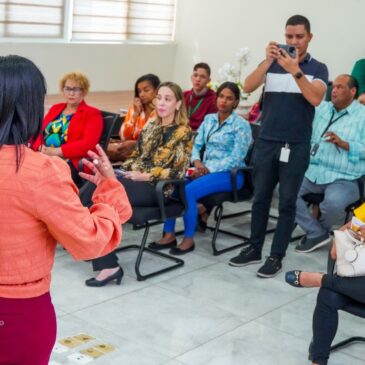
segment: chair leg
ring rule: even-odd
[[[243,246],[246,244],[249,238],[248,237],[231,232],[221,229],[220,230],[220,225],[221,221],[223,218],[223,205],[218,205],[215,209],[214,213],[215,227],[206,227],[214,231],[211,243],[213,252],[213,255],[216,256],[221,254]],[[223,249],[217,249],[216,240],[217,240],[218,232],[226,234],[235,237],[245,240],[244,241],[237,244],[227,247]]]
[[[123,246],[117,249],[116,252],[120,252],[126,250],[133,249],[137,249],[139,250],[136,261],[135,266],[135,270],[138,281],[142,281],[154,276],[159,275],[177,268],[184,265],[184,261],[181,259],[164,253],[159,251],[153,250],[147,247],[145,247],[146,245],[150,227],[150,224],[147,223],[144,232],[141,244],[140,246],[135,244],[131,245]],[[166,267],[162,269],[153,271],[147,274],[141,274],[140,267],[142,262],[143,254],[146,252],[155,255],[167,260],[175,262],[174,264]]]
[[[354,342],[365,342],[365,337],[355,336],[350,338],[349,338],[338,343],[332,346],[331,347],[330,351],[332,351],[336,350],[341,347],[348,345]]]

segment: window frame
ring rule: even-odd
[[[172,20],[173,24],[172,29],[172,40],[160,41],[134,40],[128,39],[120,41],[97,41],[93,40],[89,41],[77,40],[72,40],[72,21],[74,4],[74,0],[63,0],[64,4],[63,21],[63,31],[61,37],[50,38],[33,36],[29,37],[0,37],[0,43],[25,43],[32,44],[30,43],[43,44],[90,44],[90,45],[97,44],[114,44],[137,45],[152,45],[175,44],[176,18],[177,9],[179,0],[175,0],[175,5],[174,14]]]

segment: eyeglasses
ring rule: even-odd
[[[64,87],[63,90],[66,93],[70,93],[68,94],[73,93],[79,93],[83,91],[83,88],[79,87],[73,87],[75,88],[68,87]]]

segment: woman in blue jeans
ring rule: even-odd
[[[350,304],[365,305],[365,276],[349,277],[342,277],[335,275],[313,272],[306,272],[298,270],[286,272],[286,279],[287,283],[295,287],[319,287],[316,306],[313,315],[313,339],[310,348],[310,356],[312,361],[312,365],[327,365],[332,342],[336,334],[338,326],[338,311],[342,309]],[[358,232],[360,238],[365,239],[365,225]],[[336,260],[336,247],[333,243],[331,254],[332,258]],[[348,227],[349,223],[341,228],[344,229]]]
[[[186,188],[187,209],[183,217],[185,230],[182,242],[177,246],[175,231],[175,220],[166,220],[164,227],[164,235],[159,241],[151,243],[149,247],[157,250],[169,248],[172,255],[181,255],[193,251],[195,247],[193,238],[195,233],[198,211],[198,200],[212,193],[223,192],[232,190],[230,175],[231,169],[245,166],[244,159],[252,140],[251,129],[248,122],[233,111],[238,105],[240,97],[240,91],[236,84],[231,82],[225,82],[217,89],[217,113],[207,115],[197,132],[192,153],[192,162],[195,168],[194,172],[187,178]],[[237,180],[238,188],[242,187],[244,183],[243,174],[239,174]],[[201,160],[201,151],[205,154]]]

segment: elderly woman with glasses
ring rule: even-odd
[[[89,90],[90,84],[88,78],[81,73],[73,72],[64,75],[60,81],[60,89],[66,102],[53,105],[43,120],[42,133],[32,145],[33,149],[50,156],[58,156],[66,160],[70,167],[73,181],[79,186],[82,184],[82,180],[78,174],[79,166],[79,160],[87,156],[87,151],[91,150],[95,151],[95,147],[99,140],[102,133],[103,123],[100,110],[90,106],[85,103],[84,98]]]

